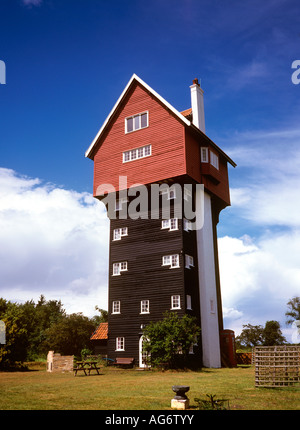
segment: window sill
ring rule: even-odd
[[[219,170],[210,164],[208,163],[202,163],[201,167],[201,171],[202,175],[208,176],[210,180],[216,184],[219,184],[221,181],[221,175]]]
[[[145,129],[149,128],[149,123],[147,126],[138,128],[133,130],[127,131],[126,129],[125,131],[125,135],[140,131]]]

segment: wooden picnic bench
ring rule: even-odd
[[[89,376],[92,370],[96,370],[98,375],[101,373],[99,373],[100,367],[96,365],[98,364],[97,361],[77,361],[76,365],[73,369],[75,373],[74,372],[74,376],[76,376],[78,371],[83,371],[86,376],[87,376],[87,371]]]
[[[134,358],[127,358],[121,357],[117,357],[115,360],[115,365],[126,366],[133,366],[134,360]]]

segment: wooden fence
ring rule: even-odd
[[[269,387],[290,386],[300,382],[299,367],[300,369],[300,346],[293,346],[279,345],[281,346],[263,347],[259,346],[254,348],[255,376],[255,387]]]

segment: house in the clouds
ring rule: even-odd
[[[191,108],[180,113],[138,76],[133,75],[87,151],[86,156],[94,161],[94,197],[106,203],[110,223],[108,330],[107,357],[134,357],[136,365],[143,367],[143,328],[151,321],[161,320],[166,311],[176,312],[180,316],[187,314],[196,317],[201,328],[201,336],[190,351],[191,359],[206,367],[221,367],[220,334],[224,335],[217,244],[217,226],[220,211],[230,205],[228,174],[228,164],[235,167],[235,163],[205,134],[203,92],[196,78],[191,86]],[[199,210],[203,222],[197,225],[185,210],[188,205],[194,215]],[[136,200],[147,189],[149,200]],[[129,212],[130,205],[140,213],[136,216]],[[152,198],[152,190],[158,190],[156,197]],[[167,204],[169,212],[167,217],[165,210]],[[109,205],[114,200],[114,206]]]

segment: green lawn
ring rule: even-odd
[[[111,368],[102,368],[99,375],[84,376],[79,374],[75,378],[73,373],[47,373],[44,366],[28,372],[0,372],[0,410],[94,410],[170,410],[170,404],[173,396],[172,385],[190,385],[188,395],[192,409],[196,407],[195,397],[200,397],[204,399],[206,394],[215,394],[219,398],[229,399],[230,410],[300,410],[300,386],[270,389],[254,387],[254,367],[227,369],[204,369],[200,372],[150,371],[126,370]]]

